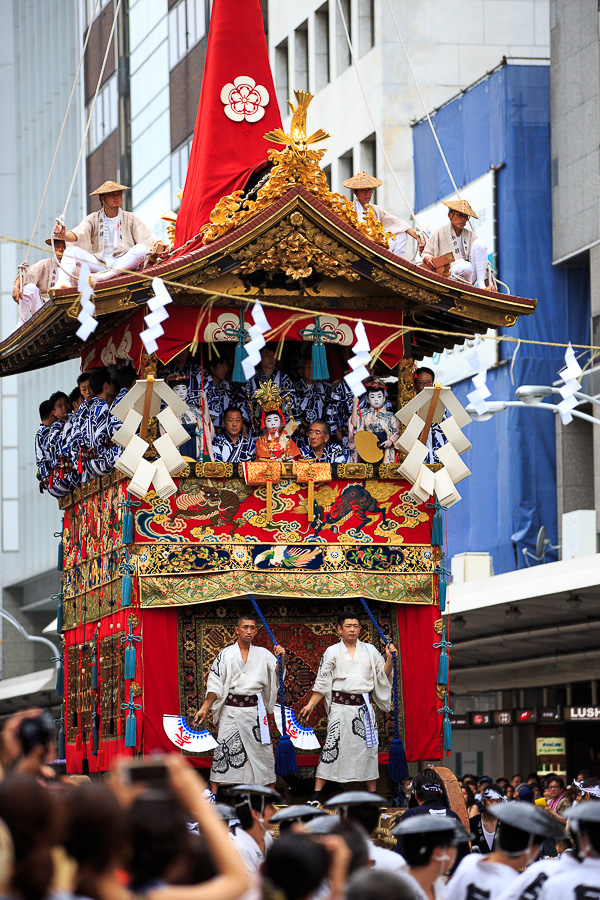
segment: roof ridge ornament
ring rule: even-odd
[[[222,198],[212,210],[209,223],[202,229],[204,244],[214,242],[273,204],[295,185],[301,185],[336,215],[367,238],[387,248],[389,243],[389,236],[375,217],[370,207],[365,210],[365,219],[359,217],[352,202],[342,195],[331,191],[320,164],[326,149],[312,149],[311,145],[324,140],[331,135],[320,128],[309,136],[306,129],[307,109],[314,95],[303,91],[295,91],[296,107],[288,100],[293,115],[288,135],[280,127],[264,134],[266,140],[284,145],[282,150],[269,149],[268,154],[272,166],[268,180],[257,192],[255,200],[244,199],[243,191],[238,190]]]

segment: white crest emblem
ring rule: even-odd
[[[261,120],[265,113],[264,107],[269,103],[269,92],[261,85],[257,85],[254,79],[248,76],[237,76],[232,83],[225,84],[219,97],[224,105],[224,111],[227,117],[236,122],[241,122],[245,120],[251,122],[257,122]]]

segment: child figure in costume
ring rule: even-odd
[[[355,451],[355,461],[358,461],[354,436],[356,432],[362,430],[372,432],[378,437],[380,447],[384,450],[383,463],[393,463],[395,459],[394,443],[398,438],[397,421],[393,413],[386,410],[386,400],[387,388],[386,383],[378,379],[373,379],[365,384],[367,391],[367,403],[368,407],[366,411],[360,411],[358,407],[358,398],[354,397],[353,411],[349,423],[348,441],[350,449]]]
[[[209,412],[205,394],[201,391],[198,398],[202,406],[202,410],[188,399],[188,383],[186,378],[175,374],[167,378],[167,383],[173,390],[187,405],[187,411],[177,418],[190,435],[190,439],[179,448],[179,452],[184,456],[201,461],[205,459],[213,460],[212,440],[214,429]],[[165,431],[161,426],[161,435]]]
[[[301,452],[291,437],[296,425],[293,419],[286,425],[282,409],[282,398],[278,386],[269,381],[262,385],[254,394],[255,403],[262,409],[261,422],[263,433],[256,441],[256,459],[290,460],[301,456]]]

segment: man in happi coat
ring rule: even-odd
[[[389,251],[398,256],[404,257],[406,250],[408,234],[416,240],[420,251],[424,245],[416,231],[404,220],[387,211],[381,206],[372,204],[371,200],[374,189],[382,185],[383,181],[366,172],[362,171],[343,182],[343,186],[352,190],[354,197],[354,207],[360,219],[367,220],[367,209],[370,208],[375,218],[379,221],[386,232],[391,232],[395,239],[390,242]]]
[[[14,301],[19,304],[19,316],[21,323],[25,322],[49,300],[49,291],[56,286],[59,265],[65,250],[65,241],[55,240],[54,245],[55,256],[40,260],[27,268],[21,281],[18,275],[14,283],[12,294]],[[52,241],[49,237],[45,243],[52,247]]]
[[[254,646],[253,642],[258,630],[255,617],[241,615],[235,626],[236,642],[221,651],[212,664],[207,681],[205,700],[194,718],[194,724],[203,723],[210,709],[214,723],[218,725],[218,746],[214,752],[210,777],[211,789],[215,795],[220,784],[248,783],[273,786],[275,782],[274,759],[266,713],[272,712],[276,701],[278,682],[278,663],[276,657],[285,657],[285,650],[280,646],[274,647],[274,654],[265,648]]]
[[[316,773],[314,801],[318,801],[326,781],[340,783],[364,781],[369,791],[375,791],[378,774],[378,733],[372,702],[384,711],[390,711],[394,645],[390,643],[385,648],[386,659],[370,644],[359,641],[360,623],[353,611],[345,611],[338,618],[338,633],[341,640],[327,649],[321,659],[311,698],[300,713],[301,719],[308,720],[315,706],[323,699],[328,713],[328,729]]]
[[[479,239],[473,230],[466,228],[469,217],[479,218],[465,199],[442,201],[449,209],[449,223],[435,230],[427,240],[423,253],[423,265],[435,272],[434,258],[450,253],[454,255],[454,261],[450,266],[450,276],[474,285],[479,288],[486,288],[486,278],[491,286],[491,268],[488,263],[488,250],[485,242]]]
[[[89,195],[98,195],[102,208],[86,216],[79,225],[65,233],[65,227],[57,224],[54,229],[55,237],[67,242],[67,247],[61,262],[61,270],[56,283],[57,289],[67,286],[74,286],[72,279],[77,277],[76,268],[83,262],[88,264],[92,273],[97,273],[92,280],[93,285],[118,273],[113,270],[130,270],[138,268],[145,260],[150,264],[167,256],[168,246],[149,230],[137,215],[121,209],[123,191],[130,188],[112,181],[107,181]]]

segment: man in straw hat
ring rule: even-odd
[[[423,265],[435,272],[433,259],[452,252],[455,261],[450,266],[450,277],[461,279],[480,288],[485,288],[488,265],[488,250],[485,242],[479,239],[474,231],[466,228],[469,217],[479,218],[465,199],[442,201],[449,209],[449,223],[435,230],[428,239],[423,252]]]
[[[390,243],[389,250],[396,255],[403,257],[406,249],[408,234],[416,240],[420,251],[424,246],[415,230],[410,227],[409,223],[393,215],[380,206],[371,204],[373,190],[383,184],[381,180],[362,171],[343,182],[343,186],[352,190],[354,194],[354,206],[359,218],[366,218],[366,207],[370,206],[376,219],[381,223],[386,232],[392,232],[395,236],[395,240]]]
[[[102,208],[85,217],[77,227],[65,233],[65,228],[56,223],[53,236],[76,246],[70,246],[65,251],[56,285],[57,289],[71,284],[71,278],[76,275],[76,268],[85,261],[95,275],[93,283],[109,278],[118,270],[129,270],[138,268],[148,256],[151,263],[167,255],[168,245],[163,242],[146,227],[139,217],[130,212],[121,209],[123,191],[130,188],[112,181],[106,181],[89,195],[99,197]]]
[[[55,287],[57,280],[58,267],[66,246],[64,240],[54,240],[54,247],[55,256],[38,261],[27,268],[23,276],[22,285],[19,275],[15,280],[12,293],[13,298],[19,305],[19,318],[22,323],[26,322],[28,318],[40,309],[44,303],[49,300],[49,291]],[[47,238],[45,243],[52,247],[52,238]]]

